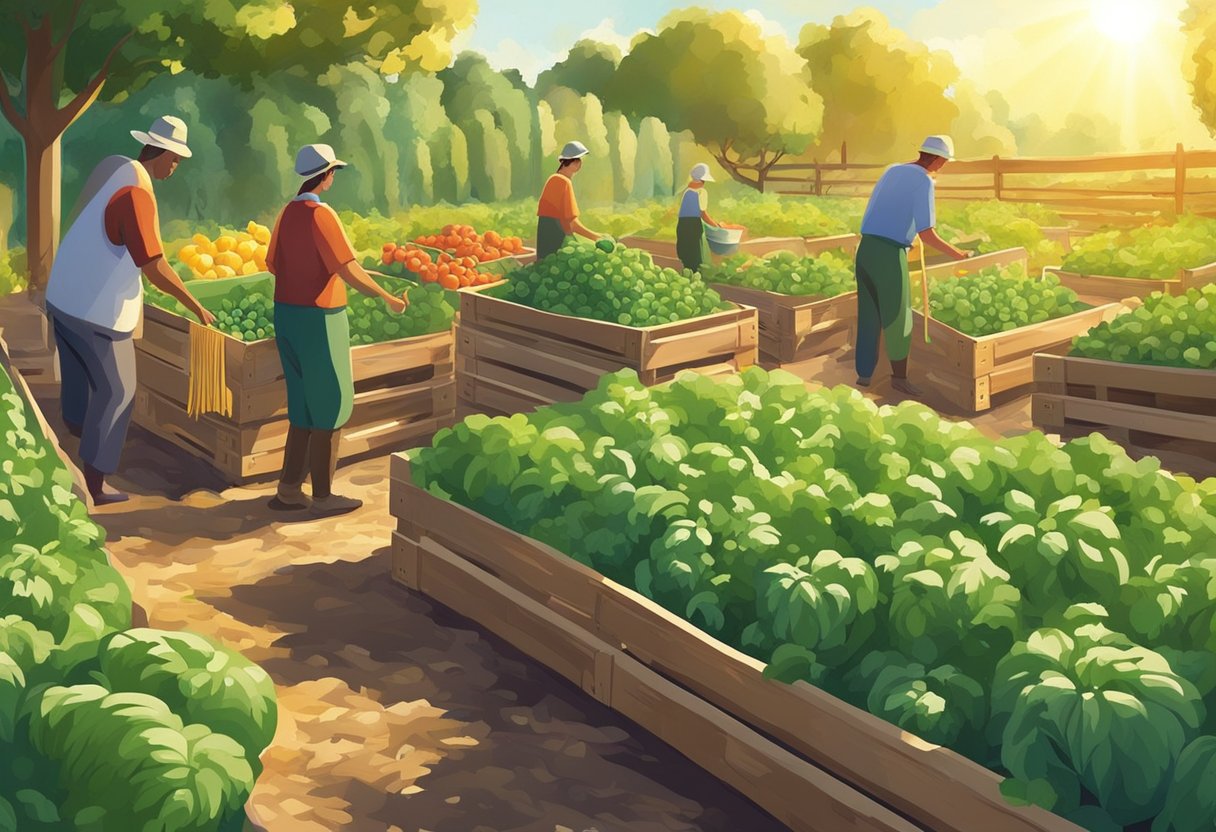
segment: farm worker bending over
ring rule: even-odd
[[[959,260],[972,255],[944,241],[935,231],[935,185],[932,176],[953,158],[953,142],[949,136],[929,136],[923,144],[917,162],[890,166],[879,179],[871,196],[861,224],[862,237],[856,256],[856,277],[858,288],[858,323],[856,353],[856,369],[859,386],[868,386],[877,363],[880,334],[885,338],[886,350],[892,366],[892,387],[907,395],[915,396],[921,393],[908,379],[907,367],[913,324],[907,251],[916,238]]]
[[[718,227],[729,227],[713,219],[708,212],[708,194],[705,188],[705,183],[714,181],[707,164],[699,163],[692,168],[689,183],[681,198],[676,229],[676,246],[677,254],[684,268],[698,272],[703,261],[704,223]]]
[[[185,123],[174,116],[158,118],[147,132],[131,131],[143,147],[137,159],[115,156],[104,159],[92,173],[80,198],[78,215],[63,240],[49,278],[46,299],[60,364],[62,417],[69,430],[80,439],[80,455],[87,487],[96,505],[125,501],[128,496],[106,484],[105,477],[116,471],[131,418],[137,380],[133,334],[140,320],[143,291],[141,273],[155,286],[178,300],[206,325],[215,320],[183,285],[165,259],[159,231],[157,204],[151,181],[170,177],[182,158],[190,157]]]
[[[579,213],[575,196],[572,179],[582,168],[582,159],[589,152],[583,144],[576,140],[565,145],[560,156],[558,171],[549,177],[542,191],[537,212],[537,260],[542,259],[558,250],[570,234],[578,234],[592,240],[600,239],[601,235],[586,228],[577,217]]]
[[[308,509],[310,503],[301,486],[310,474],[312,485],[311,509],[315,516],[329,516],[353,511],[362,501],[333,494],[330,490],[338,456],[340,430],[351,415],[354,398],[345,281],[365,295],[381,297],[392,312],[401,314],[409,302],[380,288],[360,265],[336,213],[319,198],[332,184],[336,170],[346,167],[328,144],[305,145],[296,155],[295,172],[305,180],[294,199],[279,214],[268,248],[267,267],[275,277],[274,320],[277,344],[286,379],[289,427],[283,468],[272,510]]]

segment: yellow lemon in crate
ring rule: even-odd
[[[187,263],[195,272],[202,274],[211,269],[215,264],[214,258],[210,254],[202,253],[197,253],[192,260]]]
[[[271,237],[271,233],[270,229],[264,226],[258,226],[252,233],[255,240],[261,244],[268,244]]]
[[[178,257],[180,261],[190,265],[191,260],[199,253],[198,246],[194,244],[185,244],[178,251]]]
[[[217,279],[218,275],[215,269],[208,269],[207,271],[201,274],[201,279],[205,279],[212,280]]]
[[[255,274],[261,271],[256,262],[250,261],[244,263],[244,264],[240,270],[240,274],[246,276]]]
[[[215,272],[218,278],[222,279],[236,276],[236,271],[231,267],[224,265],[220,265],[216,267]]]
[[[239,254],[234,251],[225,251],[216,256],[216,262],[217,264],[226,266],[235,270],[240,268],[244,262],[243,258]]]
[[[215,242],[216,249],[220,252],[229,252],[235,249],[237,242],[234,236],[225,234],[218,237]]]
[[[234,238],[237,242],[238,246],[242,242],[250,240],[253,240],[253,235],[246,231],[240,231],[235,234]]]
[[[211,240],[201,233],[196,233],[191,237],[191,242],[203,249],[205,249],[211,246]]]
[[[239,242],[235,252],[247,261],[252,259],[259,248],[259,244],[251,238]]]

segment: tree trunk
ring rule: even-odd
[[[724,154],[720,153],[713,153],[714,157],[725,170],[737,181],[754,189],[760,190],[760,181],[747,178],[738,167],[738,163],[728,160]]]
[[[25,184],[27,200],[26,230],[29,271],[29,295],[39,302],[43,297],[60,236],[61,202],[61,137],[57,136],[48,141],[37,135],[30,135],[25,142],[26,170]]]

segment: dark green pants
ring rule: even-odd
[[[865,380],[871,377],[877,365],[880,334],[884,337],[887,355],[892,362],[907,359],[910,350],[913,322],[907,249],[893,241],[880,237],[866,235],[862,237],[856,256],[856,268],[858,315],[855,361],[857,375]]]
[[[676,252],[684,268],[694,271],[699,271],[704,259],[703,253],[704,231],[703,220],[699,217],[682,217],[678,219],[676,231]]]
[[[549,217],[538,217],[537,228],[537,260],[542,259],[558,251],[565,242],[568,236],[557,219]]]
[[[311,430],[336,430],[344,425],[352,413],[354,393],[350,348],[349,322],[346,308],[326,309],[277,303],[273,309],[277,344],[286,379],[289,423],[293,426]]]

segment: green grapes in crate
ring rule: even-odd
[[[434,283],[422,284],[402,279],[387,278],[378,281],[388,291],[396,295],[407,293],[409,305],[403,313],[395,314],[388,310],[383,300],[362,295],[352,295],[348,307],[352,345],[375,343],[443,331],[451,327],[455,314],[455,292],[447,292]]]
[[[1060,285],[1059,279],[1050,275],[1041,280],[1030,280],[1023,265],[1013,265],[1006,267],[987,267],[974,274],[936,280],[930,283],[930,311],[933,318],[965,334],[978,337],[1012,330],[1076,313],[1087,308],[1072,290]]]
[[[714,282],[796,296],[829,298],[852,291],[857,287],[852,259],[843,252],[828,252],[815,256],[800,256],[791,252],[777,252],[761,258],[749,258],[745,255],[738,255],[728,258],[718,265],[702,268],[701,275],[708,282]]]
[[[511,301],[549,312],[640,327],[646,327],[699,317],[732,308],[695,273],[656,267],[646,252],[616,245],[607,240],[593,246],[571,241],[550,257],[512,272],[509,283],[497,295]]]
[[[1071,354],[1096,359],[1137,364],[1146,364],[1208,370],[1216,369],[1216,284],[1190,290],[1180,297],[1156,293],[1150,296],[1138,308],[1096,326],[1087,333],[1074,340]]]

